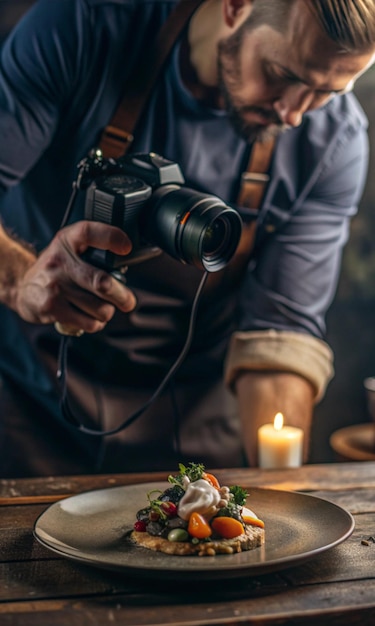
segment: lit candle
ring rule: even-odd
[[[283,426],[284,419],[282,413],[277,413],[272,424],[265,424],[258,429],[258,446],[259,466],[262,468],[298,467],[302,465],[303,441],[303,433],[302,429],[290,426]]]

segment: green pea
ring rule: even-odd
[[[171,530],[168,534],[168,540],[172,542],[186,541],[187,540],[189,536],[187,531],[181,528],[176,528]]]

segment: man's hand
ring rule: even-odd
[[[15,278],[9,305],[25,320],[32,323],[50,324],[56,322],[91,333],[102,330],[113,316],[116,309],[125,312],[131,311],[136,305],[134,294],[118,281],[104,271],[93,266],[83,260],[81,255],[90,247],[108,250],[119,255],[126,255],[132,250],[129,238],[121,229],[98,222],[80,221],[59,231],[46,249],[32,262],[28,261],[26,268]]]

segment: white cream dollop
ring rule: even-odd
[[[178,516],[187,521],[188,521],[192,512],[197,512],[203,515],[209,511],[213,507],[217,507],[221,499],[220,492],[204,479],[200,479],[187,484],[185,493],[179,502],[178,507]]]

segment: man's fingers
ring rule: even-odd
[[[74,283],[65,286],[63,289],[68,300],[75,303],[83,309],[87,307],[89,311],[93,313],[104,301],[114,306],[118,309],[124,312],[130,312],[136,305],[136,298],[130,289],[109,274],[102,270],[96,268],[85,262],[81,261],[74,267],[73,272]],[[78,305],[82,301],[82,306]],[[81,288],[79,291],[77,287]]]
[[[120,228],[99,222],[84,220],[66,227],[57,233],[56,237],[61,240],[64,246],[70,248],[80,256],[89,248],[92,247],[112,252],[119,255],[126,255],[131,252],[132,246],[130,239]]]
[[[78,289],[74,284],[66,293],[62,293],[67,302],[82,313],[86,314],[96,320],[100,322],[106,323],[112,319],[116,309],[120,309],[124,312],[129,312],[134,309],[136,302],[134,294],[128,289],[116,281],[116,279],[109,277],[113,288],[108,291],[103,293],[101,297],[89,292]],[[116,301],[112,304],[111,299]]]

